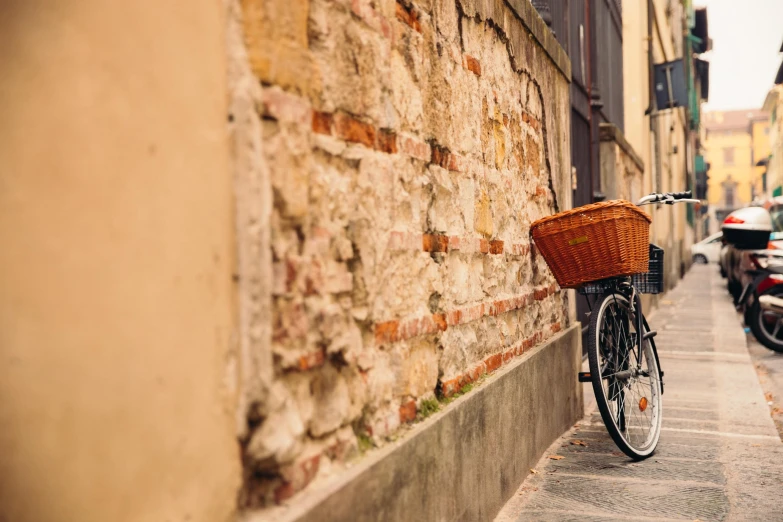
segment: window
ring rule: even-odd
[[[723,200],[723,205],[725,209],[733,209],[735,206],[735,197],[737,182],[733,180],[731,175],[728,175],[726,179],[722,182]]]
[[[725,207],[730,208],[734,207],[734,184],[725,184],[724,187],[724,197]]]
[[[724,164],[727,165],[734,165],[734,147],[725,147],[724,149],[723,147],[723,152]]]

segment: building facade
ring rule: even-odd
[[[769,115],[762,110],[737,110],[735,111],[715,111],[706,113],[704,118],[705,132],[703,147],[705,160],[709,165],[708,199],[709,203],[710,231],[716,232],[726,215],[736,209],[747,205],[764,195],[763,179],[764,167],[756,164],[769,155]]]
[[[766,97],[763,108],[769,115],[769,143],[770,153],[766,162],[766,170],[764,174],[764,179],[766,186],[766,194],[770,197],[783,195],[783,63],[781,63],[776,75],[773,86]],[[783,54],[783,44],[779,51]]]
[[[582,415],[579,342],[570,293],[560,290],[529,239],[532,221],[572,206],[570,115],[571,61],[530,4],[457,0],[427,1],[255,0],[183,3],[168,1],[113,2],[10,1],[0,22],[3,122],[0,144],[0,239],[5,253],[0,278],[0,519],[17,522],[190,520],[220,522],[288,510],[290,518],[320,500],[338,505],[309,515],[323,521],[342,506],[356,519],[410,520],[409,505],[424,519],[475,520],[500,508],[552,441]],[[337,482],[346,496],[327,495]]]
[[[0,394],[0,451],[0,519],[18,522],[102,521],[361,520],[479,520],[494,515],[553,441],[583,415],[579,316],[574,292],[560,289],[530,239],[530,223],[545,215],[607,198],[636,198],[650,191],[682,191],[692,186],[694,106],[686,100],[668,109],[654,105],[653,66],[691,56],[687,34],[706,39],[689,2],[596,0],[513,2],[474,0],[200,0],[187,5],[172,0],[104,1],[10,0],[0,21],[3,125],[0,129],[0,238],[4,251],[0,282]],[[673,286],[686,267],[691,224],[683,206],[654,211],[652,240],[667,249],[667,280]],[[687,89],[695,74],[686,59]]]
[[[623,2],[624,30],[623,34],[625,73],[625,136],[644,164],[642,185],[643,193],[691,190],[697,195],[697,161],[699,146],[698,136],[701,123],[701,105],[708,97],[709,67],[697,56],[710,48],[706,9],[694,9],[690,2],[672,2],[653,0],[642,2],[629,0]],[[690,246],[694,240],[700,239],[699,212],[689,206],[684,205],[671,208],[649,209],[653,216],[650,239],[666,249],[666,269],[668,285],[674,285],[690,264]],[[685,97],[676,108],[658,107],[654,87],[655,65],[682,61],[685,78]]]

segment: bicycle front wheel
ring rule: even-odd
[[[628,456],[638,460],[646,458],[653,454],[659,440],[662,415],[661,386],[657,361],[652,344],[636,331],[636,317],[627,298],[618,292],[600,296],[592,313],[588,334],[588,356],[592,383],[598,407],[607,430],[618,447]]]

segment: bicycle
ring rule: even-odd
[[[619,449],[634,460],[641,460],[653,455],[660,437],[662,414],[663,374],[654,340],[656,332],[650,328],[644,315],[640,294],[663,292],[663,249],[648,243],[646,235],[644,242],[648,247],[648,271],[581,282],[577,286],[579,292],[588,297],[590,320],[587,333],[587,351],[590,372],[579,373],[579,382],[591,382],[600,414],[609,434]],[[680,193],[650,194],[637,202],[636,207],[652,204],[672,204],[680,202],[696,202],[689,191]],[[546,260],[557,276],[559,272]],[[590,304],[589,296],[595,296],[594,302]],[[568,244],[576,243],[572,238]]]

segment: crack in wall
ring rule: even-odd
[[[491,18],[482,16],[477,9],[474,15],[468,15],[463,4],[463,0],[456,0],[460,41],[463,53],[465,49],[461,22],[463,18],[470,20],[478,24],[485,24],[492,29],[506,48],[512,70],[521,76],[527,78],[529,83],[533,84],[541,106],[542,114],[541,121],[542,139],[544,150],[544,157],[548,178],[548,185],[553,196],[555,212],[559,210],[557,195],[554,184],[548,139],[548,133],[546,113],[546,104],[544,103],[541,85],[530,70],[519,64],[514,52],[511,40],[504,29]],[[504,1],[503,5],[513,13],[515,19],[525,33],[532,36],[515,10],[508,2]],[[529,107],[529,101],[532,94],[528,88],[527,97],[524,103],[525,107]],[[535,43],[531,45],[539,45]]]

